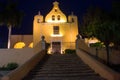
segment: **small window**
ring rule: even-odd
[[[72,22],[74,22],[74,18],[72,18]]]
[[[53,29],[53,33],[55,34],[59,34],[59,26],[54,26]]]
[[[40,23],[40,19],[37,19],[37,23]]]
[[[55,9],[55,12],[57,12],[57,9]]]
[[[60,20],[60,15],[59,16],[58,14],[57,19]]]
[[[52,15],[52,20],[55,20],[55,15]]]

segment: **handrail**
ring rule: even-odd
[[[20,80],[26,76],[29,72],[29,71],[33,69],[36,64],[44,57],[46,53],[45,52],[47,51],[43,50],[42,51],[33,56],[33,57],[22,65],[17,68],[6,75],[1,78],[1,80]]]
[[[79,57],[87,64],[97,73],[100,74],[100,75],[108,80],[120,80],[120,73],[114,71],[105,65],[96,60],[89,55],[84,51],[80,49],[76,49],[76,52]]]

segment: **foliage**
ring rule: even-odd
[[[19,65],[16,63],[9,63],[5,66],[0,67],[0,70],[12,70],[16,69]]]
[[[102,42],[104,43],[106,48],[107,54],[107,61],[109,64],[109,45],[112,41],[116,46],[118,42],[119,44],[120,42],[119,43],[120,39],[120,34],[119,36],[120,26],[119,28],[120,24],[118,19],[117,21],[117,17],[116,19],[113,13],[112,15],[112,12],[109,12],[102,9],[93,9],[93,10],[89,12],[89,11],[85,14],[88,14],[84,16],[86,17],[83,17],[83,23],[82,25],[83,29],[82,27],[83,31],[81,33],[88,37],[89,37],[93,36],[97,38]],[[90,17],[91,16],[93,17]]]
[[[77,52],[73,49],[66,49],[65,52],[65,54],[73,54]]]
[[[91,47],[103,47],[104,46],[103,43],[99,42],[95,43],[91,43],[90,46]]]
[[[120,34],[119,36],[120,28],[120,9],[119,11],[120,7],[120,1],[118,0],[113,0],[112,3],[112,9],[113,19],[115,23],[116,28],[115,26],[116,30],[117,30],[115,36],[116,34],[117,40],[115,37],[114,42],[115,48],[118,48],[119,50],[120,44]]]
[[[8,2],[6,3],[0,3],[2,4],[1,7],[2,9],[0,11],[0,22],[9,27],[10,26],[14,27],[18,27],[21,23],[22,17],[23,17],[23,13],[18,9],[17,4],[15,1],[11,0],[10,1],[8,0]]]
[[[84,14],[83,19],[81,24],[80,31],[81,33],[80,34],[84,37],[85,37],[89,38],[94,36],[95,32],[94,33],[95,29],[93,25],[96,23],[97,19],[98,21],[101,15],[101,9],[97,7],[98,8],[91,7],[89,8],[88,8],[87,12]],[[91,30],[92,30],[92,31],[91,32]]]
[[[9,32],[8,33],[8,48],[10,48],[10,44],[11,32],[12,27],[19,27],[20,26],[23,15],[23,13],[17,8],[17,4],[13,1],[15,0],[8,0],[8,2],[6,3],[1,3],[2,5],[0,7],[1,7],[0,10],[0,25],[4,25],[8,27]]]

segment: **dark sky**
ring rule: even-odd
[[[78,16],[79,24],[81,20],[83,15],[89,6],[94,6],[94,7],[98,6],[103,8],[107,10],[110,9],[111,5],[111,4],[110,0],[14,0],[18,2],[18,5],[20,9],[24,14],[23,20],[21,26],[21,28],[15,28],[12,30],[12,34],[32,34],[33,25],[33,21],[34,17],[38,12],[39,10],[44,17],[45,17],[48,12],[49,14],[49,12],[52,8],[53,4],[51,4],[55,1],[58,1],[59,3],[60,9],[67,15],[71,14],[71,12],[75,12],[73,13]],[[0,26],[0,34],[4,35],[2,36],[7,35],[7,30],[8,32],[7,28],[1,28]],[[4,2],[7,0],[0,0],[0,1],[4,1]]]

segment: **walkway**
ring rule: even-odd
[[[22,80],[105,80],[96,73],[87,65],[78,57],[77,58],[76,54],[63,54],[65,55],[58,54],[54,54],[52,55],[48,55],[44,58],[46,59],[43,59],[42,63],[40,62],[26,77]]]

